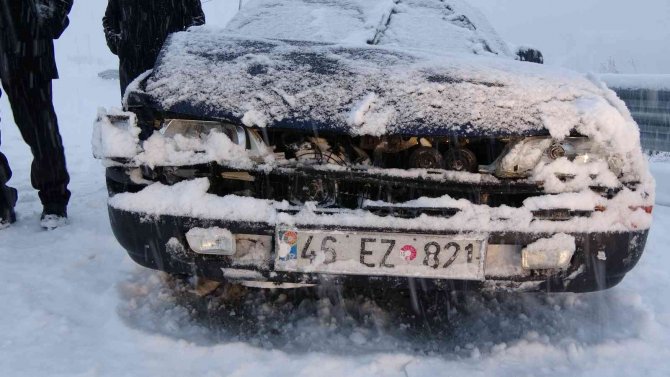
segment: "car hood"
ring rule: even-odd
[[[603,120],[605,109],[609,118],[616,117],[624,123],[632,123],[625,108],[607,88],[596,80],[570,71],[505,58],[370,46],[335,44],[317,42],[245,38],[222,30],[200,27],[170,36],[154,70],[141,85],[134,85],[134,92],[145,96],[157,110],[193,117],[223,119],[248,126],[341,132],[353,135],[415,134],[428,135],[459,135],[478,136],[551,134],[557,137],[567,136],[576,126]]]

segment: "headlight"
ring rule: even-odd
[[[238,145],[249,151],[250,157],[267,155],[272,149],[268,147],[257,130],[227,123],[212,121],[207,121],[176,119],[166,119],[163,123],[160,133],[167,138],[173,138],[178,135],[188,138],[203,139],[212,132],[219,132],[225,134],[233,143]]]
[[[530,173],[541,160],[547,149],[551,146],[552,142],[551,138],[533,137],[514,142],[506,149],[496,168],[496,175],[504,178],[523,177],[527,177]]]
[[[160,132],[166,137],[173,137],[177,135],[181,135],[188,138],[199,138],[213,131],[221,132],[225,134],[236,144],[247,147],[247,135],[244,127],[213,121],[184,120],[182,119],[168,119],[164,121],[164,125]]]
[[[560,141],[556,141],[549,137],[530,137],[511,143],[505,150],[497,162],[495,172],[496,176],[503,178],[524,178],[530,176],[534,168],[542,162],[550,162],[564,157],[575,163],[586,164],[597,161],[607,161],[611,171],[617,176],[621,175],[624,163],[620,157],[609,154],[599,145],[585,137],[570,137]]]

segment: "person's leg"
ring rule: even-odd
[[[144,56],[139,53],[133,53],[126,56],[122,53],[119,53],[119,58],[120,62],[119,67],[119,73],[122,99],[125,94],[127,87],[139,76],[154,67],[155,61],[155,57],[152,55],[146,55]]]
[[[0,151],[0,228],[1,228],[15,221],[14,207],[17,200],[17,190],[6,185],[11,177],[12,173],[7,160],[4,154]]]
[[[11,178],[12,174],[8,161],[5,155],[0,150],[0,228],[4,227],[15,221],[14,207],[17,200],[17,191],[13,188],[9,187],[7,184]],[[2,90],[0,90],[0,98],[2,95]],[[1,132],[0,134],[0,147],[1,145]]]
[[[69,177],[66,167],[66,162],[61,138],[58,127],[57,119],[52,102],[52,88],[50,79],[42,80],[36,80],[34,78],[14,79],[11,83],[3,82],[3,86],[8,95],[16,123],[19,128],[23,138],[31,149],[33,156],[31,179],[33,187],[39,191],[39,195],[46,213],[61,214],[65,215],[70,196],[67,186],[69,182]]]
[[[127,87],[132,80],[130,69],[128,65],[128,61],[120,56],[119,69],[119,77],[120,81],[121,97],[123,98]]]

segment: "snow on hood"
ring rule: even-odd
[[[411,134],[445,135],[455,133],[485,135],[523,134],[548,132],[559,138],[569,134],[574,127],[607,119],[635,134],[636,128],[607,99],[607,89],[576,73],[508,59],[461,54],[438,54],[419,50],[397,49],[297,41],[250,39],[207,28],[197,28],[171,37],[146,85],[146,92],[161,110],[195,116],[228,119],[250,126],[338,130],[354,135]]]

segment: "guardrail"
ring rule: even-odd
[[[602,75],[601,77],[618,95],[627,105],[640,128],[642,147],[648,151],[663,151],[670,152],[670,75],[618,75]]]
[[[627,105],[640,128],[641,136],[641,142],[644,149],[650,151],[670,151],[670,90],[636,89],[624,89],[612,88]]]

